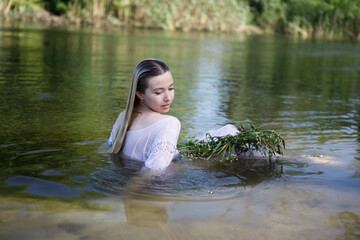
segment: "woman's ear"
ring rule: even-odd
[[[136,91],[136,96],[141,100],[143,100],[144,99],[143,94],[138,91]]]

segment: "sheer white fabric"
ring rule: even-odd
[[[126,135],[122,153],[125,157],[137,160],[143,161],[145,166],[151,169],[158,170],[165,169],[171,162],[177,153],[176,148],[178,138],[181,127],[181,123],[177,118],[169,116],[143,129],[128,131]],[[110,137],[108,141],[108,146],[111,147],[115,139],[117,130],[118,129],[123,118],[122,112],[115,123]]]
[[[107,143],[108,147],[110,148],[112,147],[115,140],[118,129],[119,128],[121,123],[123,120],[125,113],[124,111],[120,113],[114,125],[113,126],[112,131]]]
[[[210,140],[208,136],[206,135],[210,134],[213,137],[220,137],[228,135],[232,135],[233,136],[240,132],[239,131],[234,125],[229,124],[215,130],[211,130],[209,131],[199,138],[197,139],[200,140],[208,141]]]

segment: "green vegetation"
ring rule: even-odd
[[[249,0],[254,18],[254,23],[259,25],[264,29],[281,33],[295,35],[300,35],[304,37],[346,37],[354,39],[359,38],[360,14],[360,1],[356,0],[269,0]]]
[[[360,13],[360,0],[354,0],[230,0],[173,0],[169,1],[165,0],[53,0],[1,0],[0,5],[0,11],[3,19],[43,20],[47,18],[52,22],[70,22],[76,24],[127,26],[146,28],[156,28],[168,30],[193,31],[208,31],[231,32],[255,31],[274,32],[305,37],[339,37],[355,39],[359,39]]]
[[[219,161],[234,161],[238,160],[242,153],[248,152],[255,158],[253,152],[257,151],[261,152],[263,156],[268,156],[270,160],[276,154],[283,154],[283,149],[285,149],[285,142],[282,136],[280,136],[275,130],[261,130],[252,125],[248,126],[242,126],[238,127],[239,133],[233,136],[229,135],[221,137],[212,137],[209,133],[206,137],[210,140],[192,140],[179,145],[178,148],[181,151],[182,155],[186,155],[191,158],[202,158],[213,159]]]

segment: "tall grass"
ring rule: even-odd
[[[241,31],[248,28],[250,24],[258,26],[267,32],[274,32],[306,37],[344,37],[359,39],[360,29],[360,0],[91,0],[90,0],[0,0],[0,12],[2,17],[14,14],[27,14],[35,9],[43,8],[54,14],[80,24],[98,24],[109,23],[113,25],[132,26],[146,28],[158,28],[168,30],[195,31]]]
[[[138,0],[134,11],[135,21],[147,27],[158,27],[169,30],[182,30],[186,31],[195,30],[220,31],[238,31],[246,25],[249,15],[249,7],[242,2],[234,0],[224,0],[220,1],[216,0],[175,0],[171,1],[159,0]]]
[[[246,26],[249,16],[249,7],[244,2],[235,0],[224,0],[220,1],[214,0],[174,0],[170,1],[166,0],[99,0],[88,1],[73,0],[68,4],[67,16],[73,18],[79,16],[86,19],[90,19],[107,18],[120,25],[130,25],[138,27],[151,28],[159,28],[167,30],[176,30],[189,31],[193,30],[208,31],[239,31]]]
[[[302,29],[312,36],[328,36],[332,37],[337,35],[355,38],[359,37],[360,17],[360,0],[305,0],[301,1],[291,0],[287,6],[287,20],[288,24],[286,25],[284,30],[292,33],[296,33],[296,29]]]
[[[355,39],[359,37],[360,19],[360,0],[272,0],[249,0],[249,3],[252,8],[252,13],[255,19],[255,23],[260,25],[263,28],[271,31],[293,35],[300,35],[304,37],[347,37]]]

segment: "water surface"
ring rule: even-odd
[[[247,36],[200,33],[170,33],[154,31],[106,31],[59,29],[46,29],[34,27],[2,26],[0,30],[0,155],[0,239],[49,239],[120,239],[193,239],[290,239],[329,239],[340,238],[351,239],[360,237],[360,116],[360,45],[352,42],[320,41],[304,40],[273,36]],[[278,166],[270,166],[264,161],[244,161],[235,165],[219,164],[183,158],[174,162],[162,176],[149,178],[149,173],[143,171],[141,163],[107,155],[105,144],[118,114],[125,106],[132,72],[138,62],[147,57],[160,58],[169,65],[175,81],[176,97],[170,112],[182,122],[180,141],[185,141],[228,123],[235,124],[249,123],[274,129],[285,136],[287,143],[287,153],[277,161],[283,165],[284,173],[280,173]]]

